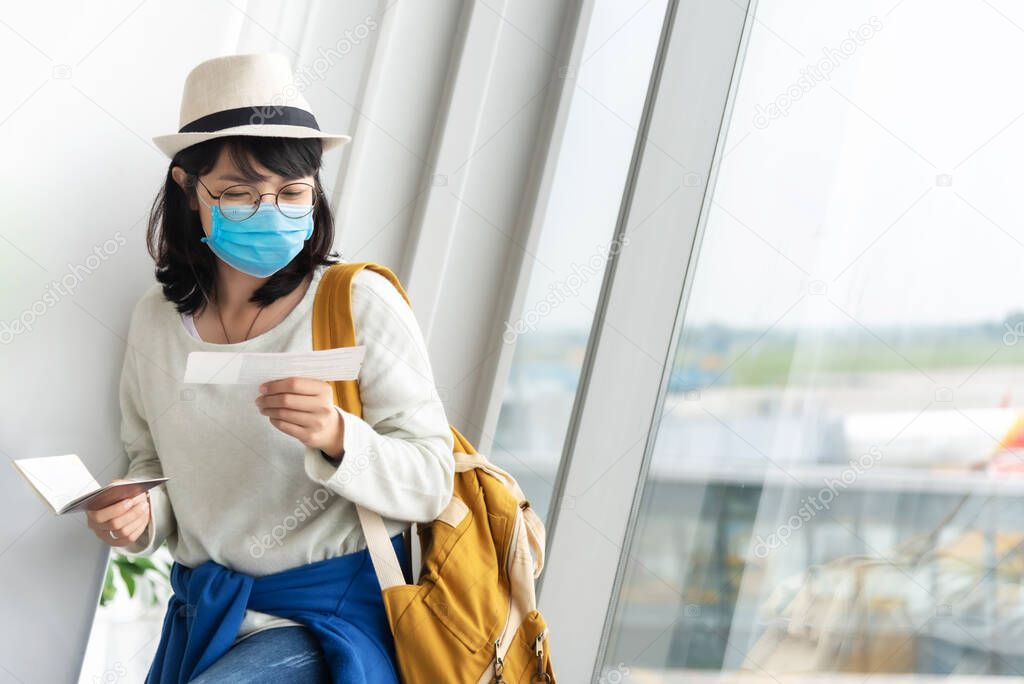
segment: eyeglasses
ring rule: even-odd
[[[268,195],[274,197],[274,203],[278,211],[288,218],[303,218],[313,211],[317,198],[317,192],[313,185],[302,182],[296,182],[285,185],[276,193],[260,193],[255,187],[245,184],[232,185],[225,189],[218,195],[214,195],[196,174],[190,174],[216,202],[224,218],[233,221],[243,221],[254,215],[259,209],[263,197]]]

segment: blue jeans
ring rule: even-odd
[[[248,684],[287,682],[301,682],[311,684],[331,684],[331,678],[321,647],[312,632],[303,626],[287,625],[266,629],[251,635],[234,645],[208,668],[192,680],[190,684],[209,684],[214,682]]]

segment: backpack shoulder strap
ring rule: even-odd
[[[370,269],[389,279],[407,302],[411,304],[408,297],[397,276],[385,266],[372,262],[342,262],[328,267],[321,277],[313,304],[313,350],[355,346],[356,342],[351,293],[352,283],[357,274],[364,269]],[[362,417],[362,409],[357,380],[332,381],[337,406],[355,415]]]
[[[410,306],[409,298],[396,275],[388,267],[372,262],[344,262],[332,265],[322,275],[313,303],[313,349],[316,350],[356,345],[356,339],[351,295],[352,283],[357,274],[364,269],[372,270],[389,279]],[[472,444],[451,424],[457,473],[479,467],[501,481],[522,505],[527,536],[535,558],[534,577],[539,576],[544,564],[545,533],[543,524],[528,503],[520,488],[513,478],[476,451]],[[376,512],[357,506],[361,527],[382,588],[405,583],[397,557],[391,544],[382,517]],[[362,417],[362,408],[357,379],[344,381],[332,381],[336,404],[349,413]]]
[[[390,280],[409,304],[409,299],[395,274],[385,266],[371,262],[345,262],[332,265],[322,275],[314,298],[312,322],[313,349],[317,350],[357,345],[352,306],[351,290],[354,277],[364,269],[374,270]],[[356,510],[367,547],[382,590],[405,582],[400,562],[392,545],[382,515],[358,505]],[[336,404],[349,413],[362,417],[362,407],[357,380],[331,381]]]

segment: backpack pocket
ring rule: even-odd
[[[449,553],[439,572],[432,577],[433,585],[424,597],[424,602],[437,618],[469,652],[474,653],[491,645],[496,625],[500,628],[504,624],[509,604],[504,598],[508,593],[508,580],[499,569],[500,558],[495,551],[492,539],[504,539],[506,524],[504,517],[487,514],[487,522],[482,525],[471,514],[469,523]],[[501,592],[495,592],[494,587],[501,587]]]
[[[420,577],[438,575],[461,538],[466,532],[471,524],[470,510],[466,503],[454,495],[448,505],[437,518],[428,523],[416,523],[416,529],[420,543],[422,564]]]

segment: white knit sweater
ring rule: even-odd
[[[430,521],[444,508],[452,494],[454,472],[453,437],[438,393],[421,331],[410,307],[386,277],[364,268],[353,280],[352,301],[357,343],[367,347],[359,378],[363,418],[337,408],[344,421],[344,456],[338,468],[327,462],[320,452],[277,430],[253,403],[259,392],[255,385],[186,385],[182,381],[187,354],[194,350],[263,352],[308,351],[312,348],[312,303],[324,267],[319,267],[299,304],[275,327],[246,341],[230,344],[209,343],[190,334],[173,305],[164,298],[160,284],[155,282],[138,301],[132,314],[120,385],[121,437],[130,463],[125,478],[166,476],[171,479],[150,491],[151,517],[146,533],[122,551],[130,555],[150,555],[165,539],[173,559],[192,568],[209,558],[237,572],[259,576],[361,550],[365,546],[355,509],[357,503],[382,514],[391,536],[407,528],[410,521]],[[248,609],[236,641],[259,630],[297,623]]]

